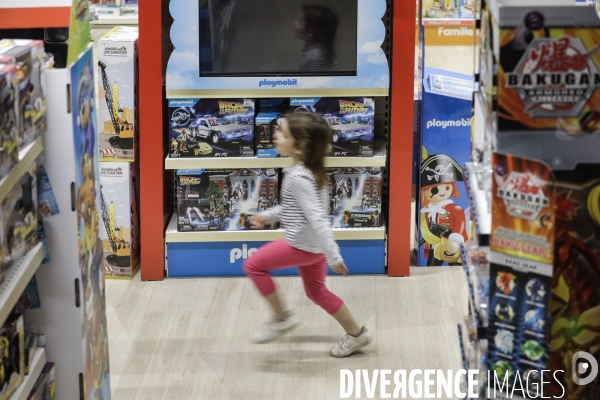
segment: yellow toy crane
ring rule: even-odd
[[[106,257],[106,260],[110,265],[120,267],[128,267],[130,264],[130,248],[127,243],[122,240],[117,241],[115,233],[115,227],[114,206],[111,202],[110,210],[107,206],[101,189],[101,201],[102,217],[108,236],[109,241],[114,254],[111,254]]]
[[[134,129],[133,125],[127,121],[123,114],[123,110],[120,106],[118,100],[118,86],[116,82],[113,86],[107,76],[106,69],[107,65],[103,61],[98,61],[104,89],[106,102],[116,136],[109,138],[109,142],[112,147],[120,149],[133,149]],[[118,117],[121,112],[122,118]]]

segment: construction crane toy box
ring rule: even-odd
[[[115,27],[100,39],[98,47],[98,99],[97,103],[99,151],[101,161],[134,161],[138,146],[139,131],[138,124],[138,27]]]
[[[258,169],[243,168],[235,169],[177,170],[177,193],[178,231],[235,231],[256,229],[252,224],[252,218],[257,214],[275,207],[279,201],[279,170],[274,168]],[[263,229],[276,229],[278,224],[273,225],[265,225]]]
[[[169,156],[175,158],[190,157],[253,157],[255,153],[254,133],[255,113],[255,104],[253,99],[169,99]]]
[[[104,254],[103,258],[102,267],[106,278],[123,279],[131,279],[139,269],[140,253],[139,185],[139,162],[100,162],[101,219],[100,236],[102,240]]]

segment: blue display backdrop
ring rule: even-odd
[[[387,59],[381,47],[385,37],[385,28],[382,19],[386,11],[386,0],[357,0],[356,76],[318,76],[318,71],[314,72],[315,76],[291,76],[281,77],[264,75],[248,77],[230,76],[224,77],[200,77],[200,47],[201,35],[210,35],[205,30],[201,33],[198,2],[186,0],[172,0],[169,5],[170,13],[174,20],[170,32],[170,37],[175,49],[169,59],[166,76],[167,98],[198,96],[215,96],[215,90],[237,90],[237,96],[259,95],[265,90],[282,92],[293,90],[296,96],[304,95],[302,91],[320,89],[322,93],[329,93],[337,95],[359,95],[364,96],[387,95],[389,87],[389,68]],[[249,51],[248,57],[258,57]],[[338,32],[337,37],[341,39],[343,32]],[[235,6],[233,1],[226,8]],[[269,57],[278,57],[275,52]],[[256,43],[257,50],[262,43]],[[201,58],[205,59],[207,55],[203,53]],[[226,96],[222,91],[219,96]]]
[[[191,242],[189,243],[168,243],[167,247],[168,267],[168,277],[225,276],[240,276],[244,275],[242,267],[244,261],[261,246],[268,242]],[[384,240],[342,240],[337,242],[351,274],[385,274],[385,264]],[[275,271],[273,275],[298,275],[296,267]],[[334,273],[329,269],[330,274]]]
[[[463,180],[462,166],[471,159],[471,129],[472,103],[457,85],[464,84],[472,87],[473,77],[425,67],[423,78],[422,112],[421,159],[418,196],[419,202],[419,211],[417,216],[419,233],[418,266],[434,266],[460,264],[460,244],[468,239],[470,215],[469,204]],[[450,84],[438,77],[451,78]]]

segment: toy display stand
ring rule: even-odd
[[[185,168],[216,168],[235,165],[247,167],[284,167],[289,161],[281,159],[262,159],[254,158],[221,160],[209,158],[201,159],[175,160],[165,156],[167,149],[155,144],[164,143],[162,128],[167,117],[164,109],[165,85],[161,87],[154,82],[165,82],[164,60],[170,45],[168,34],[171,24],[167,1],[140,3],[139,25],[140,29],[140,123],[141,199],[141,223],[143,230],[141,249],[141,272],[143,280],[162,280],[168,267],[169,271],[178,270],[174,265],[190,258],[177,256],[193,247],[215,249],[214,243],[224,243],[219,256],[222,273],[230,264],[230,252],[245,245],[249,248],[271,239],[273,233],[243,232],[226,232],[221,237],[216,233],[177,233],[168,227],[173,215],[173,209],[168,200],[172,195],[169,183],[170,169]],[[376,256],[372,254],[356,260],[366,268],[363,273],[383,273],[387,262],[388,276],[405,276],[409,275],[410,237],[410,206],[412,174],[412,89],[409,83],[412,78],[412,63],[406,60],[406,50],[414,47],[414,31],[411,25],[415,4],[396,0],[387,2],[391,27],[390,70],[389,109],[379,111],[386,120],[389,116],[387,150],[383,149],[374,158],[327,158],[327,166],[388,166],[389,210],[385,228],[370,230],[356,229],[354,242],[348,244],[349,248],[362,241],[377,249]],[[300,91],[289,90],[285,92],[263,90],[261,95],[253,94],[249,97],[332,96],[334,92],[304,89]],[[215,91],[207,97],[231,97],[235,91]],[[145,46],[152,46],[152,51],[144,51]],[[283,233],[278,231],[274,236],[281,237]],[[357,93],[367,97],[370,93]],[[241,273],[239,265],[236,270]]]

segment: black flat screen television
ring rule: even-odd
[[[357,34],[358,0],[268,0],[199,0],[199,23],[200,77],[321,76],[356,76],[357,66]]]

